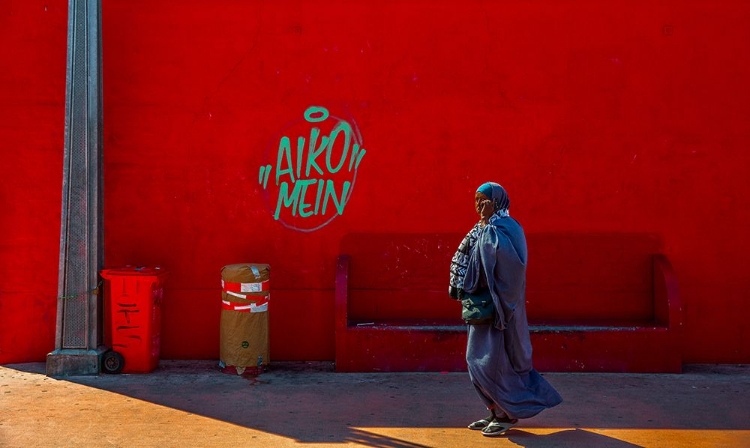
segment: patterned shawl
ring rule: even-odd
[[[460,301],[464,295],[463,285],[467,267],[468,267],[470,254],[476,242],[481,227],[478,222],[467,234],[462,241],[452,259],[450,269],[450,277],[449,296]]]

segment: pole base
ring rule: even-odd
[[[53,351],[47,355],[46,364],[46,375],[51,377],[70,376],[83,376],[96,375],[100,374],[101,357],[107,351],[107,347],[100,347],[88,350],[82,349],[61,349]]]

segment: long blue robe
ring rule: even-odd
[[[464,290],[471,293],[485,287],[490,289],[496,309],[494,324],[480,325],[469,325],[466,359],[471,380],[482,401],[498,415],[506,414],[509,418],[528,418],[562,402],[561,395],[532,367],[532,350],[526,313],[525,294],[527,251],[525,236],[522,228],[518,222],[509,216],[503,217],[495,214],[481,231],[473,248],[464,280]]]

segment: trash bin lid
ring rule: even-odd
[[[150,267],[144,266],[132,266],[128,265],[126,266],[103,269],[100,274],[103,278],[107,279],[126,276],[139,276],[162,277],[167,275],[167,271],[159,266]]]

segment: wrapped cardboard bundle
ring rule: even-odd
[[[270,265],[246,263],[223,266],[222,271],[222,306],[220,326],[220,366],[225,373],[232,373],[240,375],[256,375],[262,373],[270,362],[269,347],[269,329],[268,308],[270,297]]]

